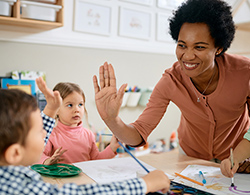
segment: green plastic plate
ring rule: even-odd
[[[49,165],[37,164],[31,166],[31,170],[32,169],[37,172],[43,175],[53,176],[60,177],[66,177],[78,175],[82,170],[75,166],[67,164],[58,163],[58,164]]]

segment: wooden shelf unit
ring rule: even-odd
[[[51,29],[64,26],[63,25],[64,18],[64,0],[57,0],[57,1],[56,5],[60,5],[63,7],[57,12],[56,21],[56,22],[45,21],[32,19],[27,19],[21,18],[20,13],[20,0],[17,0],[12,7],[12,16],[8,17],[9,16],[0,16],[0,24],[15,26],[29,27],[33,28],[46,29]]]

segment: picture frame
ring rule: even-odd
[[[119,0],[122,1],[133,3],[142,5],[151,6],[153,5],[154,0]]]
[[[92,3],[86,2],[82,0],[75,0],[75,5],[74,26],[74,30],[77,31],[87,33],[102,35],[108,36],[110,35],[111,27],[111,7]]]
[[[157,7],[165,9],[172,10],[177,8],[178,4],[177,0],[157,0]]]
[[[170,34],[169,33],[169,22],[168,20],[171,15],[171,14],[170,10],[169,12],[163,13],[158,13],[157,15],[157,19],[156,36],[156,40],[158,41],[169,42],[173,42],[173,40]]]
[[[152,14],[151,12],[141,11],[129,8],[124,7],[120,7],[119,29],[119,36],[123,36],[127,37],[140,39],[149,40],[150,36],[151,36]]]

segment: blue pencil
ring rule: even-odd
[[[114,134],[101,134],[99,135],[108,136],[112,136]]]
[[[151,172],[142,164],[141,163],[127,148],[120,142],[118,142],[130,156],[135,159],[140,166],[148,173]]]
[[[142,164],[141,163],[127,148],[120,142],[118,142],[129,155],[136,160],[139,165],[148,173],[151,172]],[[102,135],[107,136],[111,136],[114,134],[100,134]]]

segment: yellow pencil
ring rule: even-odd
[[[203,186],[204,184],[200,182],[197,181],[185,176],[178,173],[175,173],[176,175],[181,177],[185,179],[200,185]]]

